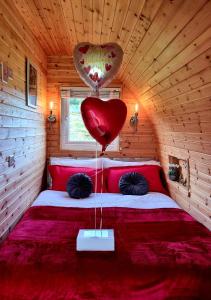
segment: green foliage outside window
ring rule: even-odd
[[[91,136],[87,130],[83,122],[80,109],[81,104],[84,99],[82,98],[70,98],[69,103],[69,140],[75,142],[95,142],[95,141]]]

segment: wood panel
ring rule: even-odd
[[[14,80],[9,80],[8,84],[0,82],[0,240],[4,238],[34,199],[40,191],[46,155],[45,118],[46,94],[46,69],[47,67],[45,54],[31,32],[26,25],[17,11],[11,6],[9,1],[1,1],[0,10],[0,61],[6,62],[13,71]],[[38,73],[38,105],[36,109],[26,106],[25,87],[25,58],[28,57],[36,66]],[[16,163],[14,168],[7,165],[6,158],[10,155],[14,155]]]
[[[48,135],[47,140],[48,156],[94,156],[95,152],[71,151],[60,150],[60,86],[84,86],[84,84],[79,77],[74,67],[72,58],[65,56],[62,57],[54,56],[52,57],[48,57],[48,76],[47,97],[48,101],[54,101],[55,105],[54,113],[55,113],[58,121],[54,124],[48,124],[47,131]],[[118,79],[112,82],[111,86],[116,87],[122,86],[122,99],[126,102],[128,109],[128,114],[126,122],[120,136],[120,153],[109,153],[109,156],[140,157],[151,157],[156,158],[156,151],[154,141],[154,136],[151,123],[142,106],[140,109],[140,121],[138,125],[138,130],[135,134],[129,124],[129,118],[134,111],[136,100],[132,92],[125,87]]]
[[[210,17],[211,1],[196,1],[194,5],[188,6],[188,1],[184,1],[179,7],[172,19],[168,21],[165,28],[151,45],[148,51],[141,56],[136,64],[132,63],[125,68],[122,76],[124,83],[132,89],[144,107],[153,124],[154,132],[156,136],[156,143],[159,156],[167,177],[168,171],[169,155],[190,160],[190,177],[191,193],[189,198],[187,190],[182,185],[168,180],[169,189],[172,196],[184,208],[211,230],[211,123],[211,21]],[[139,46],[141,50],[144,45],[144,40]]]

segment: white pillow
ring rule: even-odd
[[[65,157],[51,157],[49,163],[51,165],[71,166],[74,167],[85,167],[96,168],[98,169],[102,167],[102,158],[97,158],[97,163],[95,158],[93,159],[89,158],[85,159],[76,159]]]
[[[115,167],[128,166],[132,166],[149,165],[156,165],[160,166],[160,162],[154,160],[142,161],[128,161],[118,160],[114,160],[107,158],[103,158],[103,166],[104,168]]]
[[[60,165],[64,166],[81,167],[101,168],[103,163],[103,168],[115,167],[128,166],[150,165],[156,165],[160,166],[160,162],[154,160],[138,161],[133,161],[117,160],[113,160],[109,158],[103,158],[101,157],[97,158],[97,162],[96,163],[96,158],[92,159],[93,158],[79,159],[75,159],[67,157],[51,157],[50,160],[50,165]]]

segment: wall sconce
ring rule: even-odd
[[[135,105],[135,111],[134,115],[131,116],[130,121],[130,125],[133,129],[134,127],[134,131],[137,131],[138,119],[139,104],[137,102]]]
[[[54,102],[52,101],[51,100],[49,107],[50,105],[50,113],[47,119],[48,119],[48,122],[53,123],[57,122],[56,121],[56,117],[53,113]]]

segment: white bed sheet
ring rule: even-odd
[[[142,209],[169,208],[180,208],[175,201],[171,198],[163,194],[159,193],[151,192],[145,195],[141,196],[125,195],[113,193],[103,193],[91,194],[89,198],[83,199],[76,199],[70,198],[66,192],[48,190],[41,192],[37,198],[31,206],[45,206],[68,207],[86,208],[103,207],[120,207]]]

